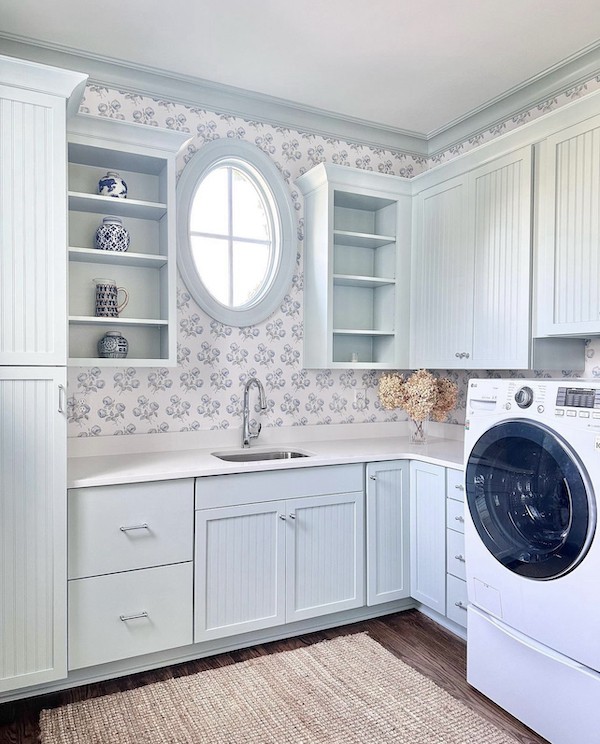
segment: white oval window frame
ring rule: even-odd
[[[293,240],[295,232],[294,213],[286,184],[273,161],[256,146],[246,141],[226,138],[212,141],[203,146],[191,159],[185,167],[177,183],[177,264],[186,287],[199,306],[213,319],[231,326],[240,327],[254,325],[265,320],[277,309],[291,285],[296,261],[296,251]],[[190,241],[190,212],[196,191],[205,176],[221,164],[233,165],[249,175],[255,184],[252,168],[261,175],[270,190],[275,209],[271,217],[275,227],[275,235],[279,235],[279,247],[275,246],[276,256],[275,263],[271,272],[271,281],[258,296],[256,301],[246,307],[232,308],[220,303],[207,289],[201,279],[192,256]]]

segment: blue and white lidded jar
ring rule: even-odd
[[[103,218],[102,224],[97,228],[95,236],[95,245],[96,249],[103,250],[118,251],[120,252],[127,251],[130,244],[130,235],[126,228],[124,227],[120,218],[115,216],[108,216]]]
[[[128,341],[122,336],[120,331],[108,331],[98,342],[97,346],[99,358],[114,358],[119,359],[126,358],[128,351]]]
[[[117,172],[108,171],[106,175],[101,178],[98,183],[98,193],[101,195],[119,198],[127,198],[127,185]]]

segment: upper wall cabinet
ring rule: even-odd
[[[411,294],[411,367],[476,369],[528,368],[530,363],[530,253],[532,157],[530,147],[525,147],[464,174],[437,184],[422,191],[415,197]]]
[[[134,363],[139,366],[176,366],[176,287],[175,206],[176,155],[190,134],[109,119],[80,115],[69,123],[68,139],[69,261],[69,355],[71,364],[113,366]],[[129,235],[130,242],[127,250],[108,250],[95,248],[96,230],[107,216],[118,216]],[[121,304],[128,295],[128,302],[117,317],[96,316],[96,283],[98,279],[112,281],[127,291],[118,295]],[[127,362],[122,358],[99,358],[98,342],[106,332],[119,330],[128,342]],[[127,184],[127,199],[97,193],[99,181],[109,171],[115,171]]]
[[[320,164],[299,178],[297,182],[305,198],[306,237],[304,259],[305,294],[304,301],[304,368],[343,368],[378,369],[406,367],[408,359],[411,192],[410,182],[402,178],[332,165]]]
[[[543,141],[540,146],[539,193],[539,220],[537,236],[537,281],[535,334],[539,336],[600,334],[600,254],[598,248],[600,241],[600,115],[562,130]]]

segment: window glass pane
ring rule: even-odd
[[[248,176],[238,169],[232,169],[232,204],[233,236],[238,237],[249,238],[257,240],[270,240],[267,215],[262,197],[256,186]]]
[[[238,307],[246,304],[251,301],[262,288],[270,269],[270,247],[263,244],[234,242],[233,247],[233,305]]]
[[[228,234],[228,211],[229,207],[228,190],[228,168],[221,167],[213,170],[204,178],[198,187],[192,205],[190,213],[190,231],[224,235]]]
[[[192,256],[201,280],[206,288],[215,299],[226,306],[230,306],[229,277],[230,273],[229,260],[229,241],[225,239],[197,237],[191,237],[191,244]]]

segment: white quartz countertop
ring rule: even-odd
[[[359,432],[372,434],[376,436],[335,436],[341,432],[330,430],[331,438],[323,438],[323,430],[330,427],[319,427],[318,436],[302,439],[298,435],[312,433],[295,431],[292,440],[264,441],[249,448],[257,451],[291,449],[308,454],[308,457],[282,460],[267,460],[244,463],[223,461],[211,453],[215,452],[240,451],[239,446],[222,446],[217,435],[212,446],[185,446],[197,443],[180,436],[179,446],[157,450],[155,442],[147,451],[118,451],[87,455],[84,448],[68,459],[68,487],[72,488],[196,477],[246,472],[325,466],[350,463],[371,462],[398,459],[413,459],[458,469],[463,468],[463,443],[453,430],[452,437],[433,436],[423,445],[412,445],[402,429],[397,426],[399,436],[389,435],[387,431],[380,437],[381,427],[366,427]],[[124,437],[112,437],[103,439],[120,439],[122,445]],[[131,443],[122,448],[131,450]],[[102,450],[101,444],[96,448]]]

